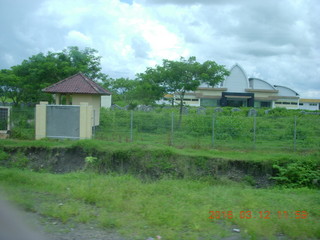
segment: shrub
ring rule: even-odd
[[[282,164],[277,163],[272,166],[277,172],[276,177],[271,178],[276,181],[277,184],[282,185],[288,187],[320,187],[320,163],[312,160],[307,159],[305,160],[300,160],[293,162]]]

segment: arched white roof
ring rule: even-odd
[[[261,79],[257,78],[249,78],[249,83],[251,88],[254,89],[261,89],[272,90],[276,90],[276,88],[272,86],[272,85],[265,81]]]
[[[245,89],[249,88],[249,82],[247,76],[245,72],[241,66],[237,64],[235,64],[230,70],[230,74],[224,81],[222,87],[229,89],[226,91],[231,92],[245,92]]]
[[[287,87],[276,85],[273,86],[279,91],[278,95],[281,96],[295,96],[293,97],[299,96],[299,94],[293,90]]]

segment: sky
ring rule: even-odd
[[[143,72],[149,67],[161,64],[163,59],[178,60],[182,57],[195,56],[200,63],[210,59],[230,69],[236,63],[242,66],[248,77],[256,77],[275,85],[286,86],[298,92],[302,98],[320,98],[320,0],[271,0],[265,1],[251,0],[63,0],[0,0],[0,69],[9,68],[38,53],[59,52],[69,46],[78,46],[82,49],[88,47],[96,49],[101,57],[102,72],[114,78],[125,77],[134,78],[135,74]]]

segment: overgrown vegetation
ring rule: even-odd
[[[307,158],[308,159],[301,159],[297,161],[292,161],[284,163],[277,163],[273,166],[277,171],[276,177],[271,178],[277,181],[277,184],[288,187],[313,187],[317,186],[320,187],[320,166],[318,162]]]
[[[99,127],[96,132],[96,138],[110,141],[127,142],[131,141],[138,142],[149,142],[155,144],[162,144],[173,145],[179,148],[222,148],[251,149],[255,148],[262,149],[276,149],[293,150],[320,149],[320,119],[319,115],[306,115],[299,112],[301,111],[273,109],[267,114],[264,113],[265,109],[259,109],[256,117],[248,117],[248,113],[249,109],[243,109],[238,112],[232,112],[230,108],[223,108],[223,112],[215,113],[213,108],[207,108],[205,112],[198,114],[196,108],[191,108],[188,113],[183,118],[179,126],[179,114],[177,109],[171,109],[157,109],[152,112],[148,112],[134,111],[131,116],[131,111],[117,110],[110,111],[105,109],[101,111],[101,122]]]
[[[144,239],[150,236],[160,235],[164,239],[207,239],[227,237],[235,226],[241,230],[241,234],[255,239],[261,237],[271,239],[281,234],[294,239],[315,239],[320,237],[320,214],[319,192],[315,190],[305,189],[254,189],[248,186],[224,180],[191,181],[191,180],[164,179],[154,182],[142,182],[136,178],[128,175],[100,175],[89,173],[73,173],[61,175],[0,168],[0,182],[10,199],[16,202],[27,210],[32,211],[55,218],[63,222],[95,223],[104,228],[113,228],[131,239]],[[232,211],[233,215],[232,219],[209,219],[210,215],[209,211]],[[240,218],[240,212],[250,210],[255,218]],[[259,211],[270,211],[270,219],[260,218]],[[306,211],[308,214],[307,218],[300,218],[295,211]],[[290,213],[288,217],[278,216],[278,211]]]
[[[179,149],[162,145],[131,143],[119,143],[93,140],[71,141],[44,140],[40,141],[22,141],[0,140],[0,144],[5,151],[0,151],[0,160],[3,159],[1,165],[10,167],[29,168],[36,170],[42,170],[55,168],[62,169],[64,164],[69,165],[70,160],[62,160],[67,157],[73,159],[76,155],[75,169],[85,169],[100,173],[118,172],[123,174],[127,173],[144,178],[150,178],[157,179],[165,177],[176,178],[185,178],[197,180],[208,177],[217,179],[224,175],[234,180],[246,182],[254,186],[265,186],[270,184],[270,177],[277,185],[287,187],[305,187],[316,188],[320,186],[320,158],[318,152],[274,152],[258,150],[252,151],[222,151],[210,149]],[[42,165],[41,169],[36,165]],[[70,166],[68,171],[73,168]]]
[[[10,137],[12,138],[19,139],[23,139],[30,140],[34,139],[35,133],[35,111],[34,107],[30,107],[24,106],[26,107],[13,107],[11,111],[11,118],[10,116],[11,121],[10,126],[11,124],[11,130]]]
[[[164,239],[217,239],[230,236],[233,228],[239,228],[243,236],[258,239],[262,238],[271,239],[281,235],[290,239],[315,239],[320,237],[320,213],[319,191],[313,188],[319,187],[320,175],[320,158],[318,152],[301,152],[265,151],[260,150],[250,151],[226,151],[210,149],[179,149],[163,145],[145,144],[127,142],[121,143],[95,140],[67,141],[48,140],[34,141],[0,140],[0,165],[6,163],[9,168],[0,167],[0,185],[10,199],[27,211],[31,211],[59,220],[64,223],[90,223],[106,229],[112,228],[131,239],[145,239],[150,236],[160,235]],[[84,158],[76,164],[80,165],[83,160],[83,171],[65,174],[37,173],[29,170],[32,163],[30,157],[33,152],[40,152],[44,162],[49,161],[49,156],[54,158],[54,165],[62,156],[59,149],[63,152],[75,151]],[[274,171],[273,180],[279,185],[268,188],[257,189],[256,173],[263,174],[263,170],[270,173]],[[232,218],[208,219],[211,215],[208,211],[232,211]],[[237,179],[227,174],[235,166],[247,170]],[[243,217],[242,211],[251,211],[252,218]],[[271,213],[268,220],[264,218],[266,210]],[[309,216],[303,217],[298,211],[303,211]],[[224,174],[216,174],[225,170]],[[48,155],[43,154],[43,149]]]

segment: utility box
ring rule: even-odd
[[[36,107],[36,139],[48,138],[63,139],[89,139],[92,137],[93,113],[92,106],[89,106],[88,103],[80,103],[80,105],[48,105],[47,102],[40,102]]]

